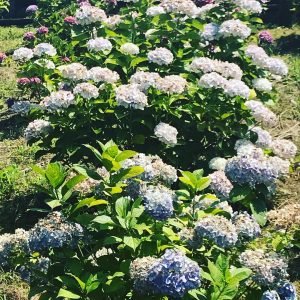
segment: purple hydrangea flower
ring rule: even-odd
[[[258,37],[259,37],[260,42],[265,42],[270,44],[274,42],[274,40],[270,32],[265,30],[260,32]]]
[[[32,32],[26,32],[25,34],[24,32],[23,39],[28,41],[36,39],[35,38],[35,34]]]
[[[36,5],[31,5],[27,7],[26,10],[27,13],[34,13],[38,10],[38,6]]]
[[[25,77],[21,78],[20,77],[17,81],[18,84],[21,85],[25,86],[26,85],[30,84],[30,79]]]
[[[197,263],[187,257],[180,251],[171,249],[167,249],[164,255],[156,262],[154,264],[149,271],[148,280],[150,284],[153,288],[154,293],[162,295],[165,295],[176,298],[180,298],[184,296],[187,291],[194,289],[199,287],[201,282],[200,269]]]
[[[46,34],[50,31],[49,30],[47,27],[43,26],[42,26],[38,28],[36,32],[38,33],[36,34]]]
[[[77,23],[76,18],[72,16],[68,16],[64,18],[64,21],[65,23],[73,25]]]

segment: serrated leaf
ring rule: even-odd
[[[68,291],[64,289],[60,289],[58,293],[57,297],[60,297],[70,299],[79,299],[82,297],[72,292]]]
[[[118,162],[120,162],[132,157],[136,155],[136,152],[134,151],[128,150],[124,150],[126,151],[123,151],[119,154],[116,156],[115,160]]]
[[[259,225],[263,226],[266,224],[267,220],[267,210],[266,205],[263,199],[253,199],[251,203],[250,201],[250,208],[253,215]]]
[[[98,216],[92,220],[92,222],[105,225],[115,225],[115,223],[112,219],[111,217],[104,215],[100,216]]]
[[[125,236],[123,240],[124,244],[126,245],[134,251],[136,250],[140,243],[140,240],[131,236]]]

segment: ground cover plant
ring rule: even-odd
[[[264,129],[277,126],[277,117],[268,107],[274,105],[277,97],[272,84],[288,74],[287,66],[272,54],[271,37],[268,32],[256,33],[256,26],[262,21],[256,16],[262,9],[261,3],[239,1],[210,3],[165,1],[131,1],[127,3],[73,3],[63,7],[60,1],[52,1],[53,11],[35,7],[28,9],[43,26],[24,35],[25,46],[14,51],[12,59],[22,64],[18,85],[30,101],[13,101],[11,110],[31,122],[25,130],[25,139],[41,149],[40,154],[52,152],[54,156],[52,164],[32,167],[42,180],[35,186],[44,196],[34,209],[42,218],[34,225],[1,236],[0,262],[4,270],[16,270],[30,285],[30,295],[45,299],[177,299],[296,299],[295,287],[289,282],[289,260],[295,257],[299,243],[299,205],[288,207],[291,213],[284,222],[281,210],[270,211],[268,217],[273,229],[264,234],[268,208],[272,207],[278,179],[286,178],[290,170],[296,169],[296,146],[288,140],[273,137]],[[279,228],[287,230],[288,234],[280,234]],[[261,47],[254,45],[256,36]]]

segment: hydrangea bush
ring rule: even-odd
[[[261,249],[251,250],[251,242],[261,235],[260,225],[246,212],[234,212],[231,206],[206,191],[210,182],[209,177],[203,177],[203,170],[197,170],[193,172],[181,171],[179,178],[174,170],[157,157],[144,156],[128,150],[122,151],[114,144],[110,142],[105,145],[101,144],[102,151],[88,146],[97,158],[98,166],[96,170],[88,168],[84,165],[74,165],[67,169],[58,163],[52,163],[45,169],[36,166],[35,170],[46,179],[48,186],[43,188],[47,206],[53,210],[28,231],[18,229],[15,234],[7,234],[0,236],[0,264],[5,270],[14,269],[30,284],[30,296],[38,295],[40,299],[55,299],[59,297],[73,299],[161,299],[237,299],[241,296],[267,298],[270,289],[281,299],[296,299],[294,287],[288,280],[286,259],[275,253],[265,253]],[[179,180],[179,189],[174,189],[172,183]]]
[[[254,30],[258,18],[252,18],[263,10],[262,4],[256,1],[213,1],[209,4],[184,1],[180,4],[175,1],[141,1],[112,1],[92,3],[81,1],[62,7],[61,1],[54,1],[47,13],[54,10],[47,18],[43,13],[47,11],[44,0],[35,16],[40,25],[35,34],[27,34],[25,46],[15,51],[13,58],[24,63],[20,76],[27,78],[37,78],[41,80],[34,100],[39,104],[30,111],[30,118],[43,119],[51,123],[51,130],[32,141],[40,140],[45,151],[55,153],[59,158],[64,157],[77,161],[86,153],[81,144],[92,144],[96,140],[108,141],[112,139],[121,147],[127,146],[142,153],[157,154],[177,167],[188,168],[192,165],[206,167],[205,160],[220,155],[234,155],[233,146],[236,140],[245,137],[250,128],[258,123],[266,125],[269,111],[262,102],[256,100],[261,107],[253,106],[254,97],[266,101],[274,98],[271,80],[276,76],[286,76],[287,68],[283,62],[268,55],[267,51],[249,42],[249,37]],[[25,87],[32,90],[32,84],[24,82]],[[277,118],[270,115],[273,124]]]
[[[291,161],[296,156],[297,148],[292,142],[272,137],[268,130],[277,125],[278,119],[269,106],[276,98],[273,82],[288,74],[288,68],[282,60],[271,56],[267,45],[273,41],[264,31],[257,36],[259,47],[255,42],[260,13],[264,8],[261,2],[254,0],[177,1],[173,0],[79,1],[42,1],[30,11],[38,25],[36,31],[24,34],[24,46],[13,52],[13,59],[21,63],[19,84],[31,101],[16,101],[10,109],[28,118],[30,122],[24,134],[28,143],[38,143],[42,153],[55,153],[53,160],[62,160],[67,164],[52,163],[45,169],[34,167],[48,182],[48,188],[41,187],[51,212],[20,238],[21,231],[1,238],[0,264],[6,268],[16,268],[31,287],[31,295],[40,295],[41,299],[69,298],[74,299],[238,299],[244,294],[250,299],[295,299],[295,289],[288,281],[287,260],[278,253],[263,252],[253,241],[260,237],[266,221],[268,202],[276,193],[276,181],[288,175]]]

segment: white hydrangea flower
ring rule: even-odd
[[[164,14],[166,13],[163,7],[159,6],[152,6],[148,8],[146,12],[146,15],[151,16],[152,16],[152,17],[157,15]]]
[[[107,68],[98,67],[94,67],[90,69],[87,74],[87,79],[90,79],[97,83],[100,82],[104,82],[112,84],[116,82],[120,79],[120,77],[118,73]]]
[[[178,132],[176,128],[165,123],[161,122],[155,127],[154,132],[155,136],[162,142],[168,145],[173,146],[177,144],[177,136]]]
[[[251,110],[252,114],[256,121],[262,123],[264,126],[269,127],[274,127],[277,123],[278,120],[276,115],[269,109],[262,104],[261,102],[254,100],[250,100],[245,102],[245,105]]]
[[[55,56],[57,53],[56,49],[51,44],[47,43],[39,43],[41,44],[36,45],[34,49],[33,50],[34,55],[40,57],[44,54],[51,56]]]
[[[213,41],[219,39],[219,32],[220,26],[217,24],[213,23],[209,23],[204,26],[204,30],[200,34],[203,39],[207,41]]]
[[[271,73],[275,75],[284,76],[286,76],[288,73],[288,68],[287,66],[281,59],[277,58],[269,58],[266,62],[266,66],[265,66],[267,70]]]
[[[239,66],[233,63],[230,63],[226,61],[215,60],[205,57],[199,57],[194,59],[193,60],[191,64],[190,64],[188,68],[190,71],[198,73],[199,72],[207,73],[216,72],[222,75],[223,77],[236,79],[240,80],[242,78],[243,74],[243,73]]]
[[[145,37],[147,40],[151,40],[155,38],[156,36],[155,37],[155,32],[157,32],[157,30],[155,29],[150,29],[145,32]]]
[[[209,3],[211,4],[207,4],[199,8],[198,9],[196,16],[199,17],[204,17],[214,8],[218,6],[218,4],[216,3]]]
[[[79,85],[78,83],[74,89],[74,94],[80,94],[84,99],[88,99],[88,100],[93,98],[97,98],[99,96],[99,92],[97,87],[89,83],[80,83]]]
[[[227,82],[224,89],[225,94],[226,94],[232,97],[239,96],[248,99],[250,95],[250,90],[248,86],[242,81],[234,79],[231,79],[227,81]]]
[[[41,119],[37,119],[30,123],[29,124],[25,130],[24,135],[25,139],[28,141],[32,140],[33,139],[38,138],[50,130],[51,126],[50,122]]]
[[[67,108],[71,105],[75,104],[75,98],[73,94],[69,91],[68,91],[61,90],[57,92],[53,92],[50,94],[51,95],[46,97],[41,101],[40,106],[50,111],[55,111],[62,108]]]
[[[169,76],[165,76],[167,77],[157,79],[156,84],[156,88],[161,91],[165,93],[174,94],[183,94],[188,84],[186,80],[187,79],[185,79],[178,75],[171,75]]]
[[[97,7],[87,5],[83,5],[78,9],[76,10],[75,17],[76,19],[78,24],[83,25],[88,25],[97,22],[99,22],[107,20],[107,17],[104,11],[101,9]]]
[[[137,85],[133,84],[128,84],[130,85],[122,85],[116,88],[116,100],[120,106],[128,107],[136,109],[144,110],[144,109],[148,104],[147,100],[147,96],[142,92],[139,89]]]
[[[292,142],[288,140],[284,139],[274,139],[272,145],[272,149],[275,155],[279,156],[281,158],[287,159],[291,159],[295,157],[297,153],[297,146]]]
[[[243,22],[238,19],[231,19],[233,20],[228,20],[223,22],[220,26],[219,34],[223,37],[236,37],[244,40],[245,39],[249,37],[251,33],[251,29],[244,24]]]
[[[141,91],[146,91],[149,87],[153,86],[152,87],[156,86],[156,83],[160,76],[159,74],[154,72],[149,72],[139,71],[137,72],[131,76],[130,81],[130,83],[135,84],[136,84]]]
[[[234,149],[237,153],[238,156],[241,156],[250,155],[256,151],[257,151],[257,149],[255,145],[250,141],[245,139],[238,139],[235,144]],[[263,151],[260,149],[258,150],[259,154],[263,155]]]
[[[252,81],[253,85],[254,88],[259,91],[266,92],[271,92],[272,90],[272,84],[268,79],[264,78],[257,78]]]
[[[172,13],[183,14],[189,17],[195,17],[198,15],[199,11],[198,7],[196,6],[192,0],[183,0],[179,1],[177,0],[161,0],[160,6],[162,6],[167,13]]]
[[[211,159],[209,163],[209,168],[213,170],[224,171],[226,166],[227,160],[227,159],[219,157],[214,157],[216,158]]]
[[[107,39],[103,38],[99,37],[101,38],[92,39],[88,41],[87,46],[88,50],[91,52],[107,51],[111,51],[113,46],[112,47],[112,43]]]
[[[79,63],[71,63],[71,64],[59,66],[58,69],[61,73],[63,78],[69,79],[72,80],[82,80],[86,78],[87,76],[87,68],[83,65]]]
[[[30,60],[33,56],[33,51],[30,49],[25,47],[21,47],[21,48],[15,50],[12,57],[14,61],[26,61]]]
[[[43,58],[36,60],[34,63],[44,68],[49,69],[55,69],[55,65],[52,61],[45,59],[41,59]]]
[[[135,55],[139,54],[140,51],[138,46],[132,43],[127,43],[123,44],[120,48],[120,51],[125,54],[130,55]]]
[[[198,84],[200,87],[209,88],[220,88],[224,89],[228,81],[222,76],[215,72],[211,72],[213,73],[208,73],[203,75],[200,79],[198,83]]]
[[[115,15],[111,16],[107,18],[103,21],[104,25],[110,29],[112,29],[112,30],[116,28],[122,21],[122,17],[119,15]]]
[[[262,13],[263,7],[262,9],[262,5],[258,1],[254,0],[233,0],[234,3],[241,8],[248,11],[252,13],[256,13],[258,14]]]
[[[246,56],[250,57],[255,65],[262,67],[266,66],[266,63],[269,58],[267,54],[263,48],[252,44],[248,46],[245,52]]]
[[[264,130],[261,128],[257,126],[251,129],[251,131],[256,133],[258,137],[257,141],[255,142],[256,146],[263,148],[271,148],[272,144],[272,137],[268,131]]]
[[[155,50],[149,52],[148,55],[148,60],[153,63],[160,65],[168,65],[172,63],[174,59],[174,57],[171,51],[165,48],[161,47],[160,48],[156,48]]]

